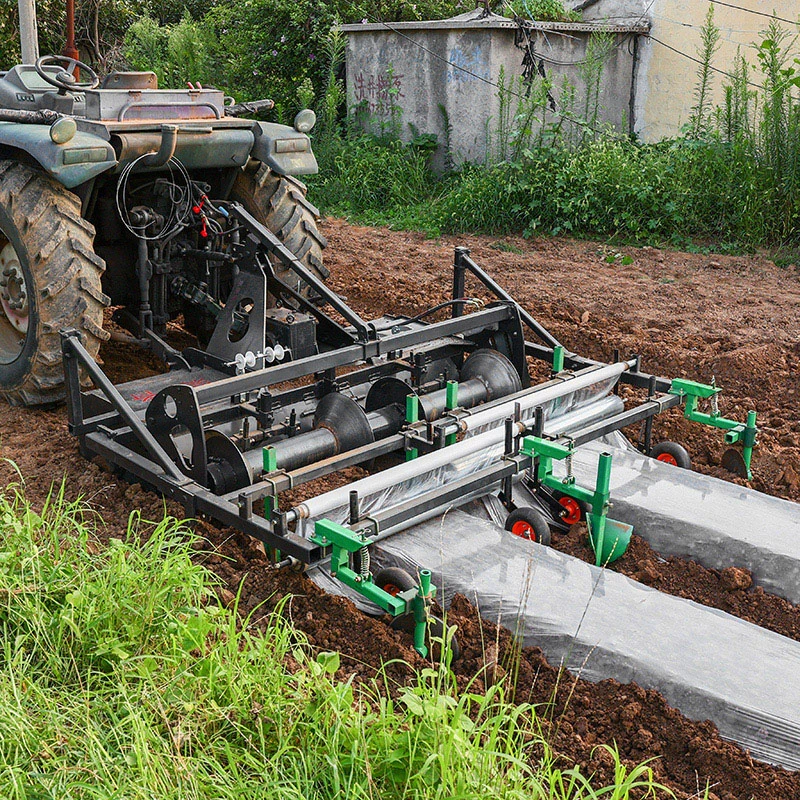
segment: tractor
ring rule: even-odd
[[[239,228],[220,204],[236,202],[278,238],[306,269],[321,281],[328,275],[321,256],[326,243],[317,227],[319,212],[306,198],[306,187],[297,177],[318,171],[308,135],[316,120],[312,110],[298,112],[293,127],[245,118],[273,106],[270,100],[236,104],[219,89],[193,84],[182,90],[158,88],[155,72],[112,72],[102,77],[76,57],[69,0],[66,55],[38,55],[32,0],[19,0],[24,62],[0,74],[0,397],[18,406],[57,403],[65,397],[60,330],[77,329],[88,352],[96,358],[102,342],[110,338],[105,309],[113,307],[113,322],[128,331],[123,334],[164,356],[163,336],[170,321],[181,318],[186,329],[207,345],[235,281]],[[310,288],[291,272],[278,273],[301,295],[311,295]],[[246,303],[237,314],[236,339],[246,325]],[[266,306],[275,305],[275,296],[268,295]]]

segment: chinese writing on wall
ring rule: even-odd
[[[379,74],[372,74],[364,75],[363,71],[355,75],[353,83],[354,91],[354,99],[356,104],[364,104],[368,109],[370,113],[380,116],[390,116],[399,106],[399,100],[405,96],[402,90],[402,83],[403,75],[390,72]]]

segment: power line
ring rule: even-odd
[[[719,0],[708,0],[710,3],[727,7],[760,16],[794,25],[798,25],[798,20],[792,20],[772,14],[751,9]]]
[[[670,45],[651,35],[650,34],[649,38],[664,47],[700,65],[706,66],[706,63],[700,59],[690,55]],[[708,68],[713,71],[735,80],[739,80],[739,76],[716,67],[707,63]],[[746,84],[760,90],[765,90],[764,86],[748,80]]]

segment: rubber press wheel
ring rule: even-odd
[[[391,595],[396,596],[403,592],[416,587],[417,583],[413,577],[405,569],[394,567],[391,567],[380,570],[373,579],[374,584]]]
[[[549,546],[551,542],[551,532],[547,521],[541,512],[531,507],[521,507],[510,513],[505,522],[505,529],[513,534],[522,538],[534,541],[545,546]]]
[[[681,468],[691,470],[691,458],[687,450],[681,445],[675,442],[665,441],[658,444],[651,449],[651,457],[659,461]]]
[[[571,526],[580,522],[584,521],[591,511],[589,504],[558,491],[553,491],[553,497],[561,507],[560,516],[561,521],[566,525]]]

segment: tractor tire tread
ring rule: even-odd
[[[102,290],[101,279],[106,263],[93,252],[95,228],[81,216],[81,201],[77,196],[35,167],[14,161],[0,161],[0,205],[8,209],[27,252],[29,270],[33,275],[37,312],[35,322],[38,345],[25,374],[12,386],[0,385],[0,397],[15,405],[39,405],[61,402],[65,396],[61,349],[60,331],[69,328],[79,329],[84,347],[93,358],[97,357],[101,343],[109,337],[103,329],[103,314],[110,301]]]
[[[318,231],[319,210],[306,199],[307,188],[302,182],[291,176],[281,176],[266,165],[255,162],[250,164],[238,175],[231,192],[231,199],[241,203],[244,208],[278,236],[283,242],[309,270],[323,281],[330,272],[322,266],[322,253],[327,244],[325,237]],[[278,278],[285,276],[292,271],[278,269]]]

